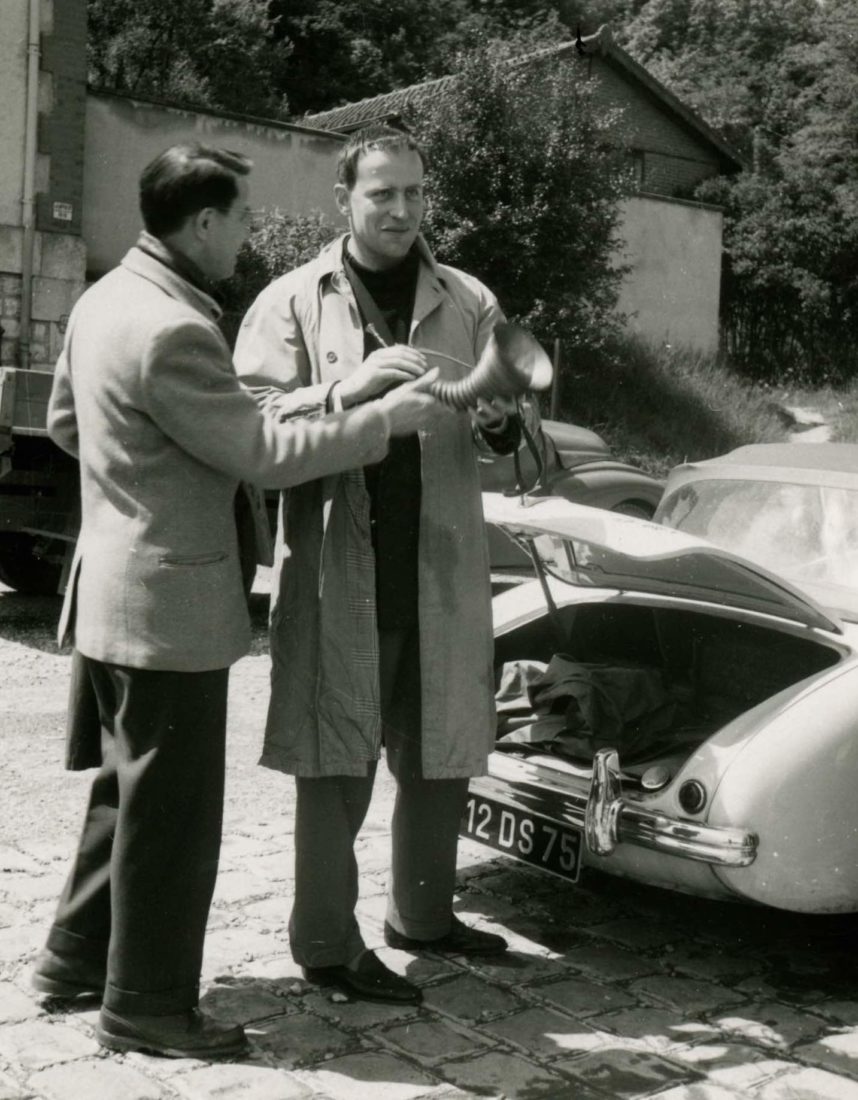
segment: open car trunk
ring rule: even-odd
[[[672,775],[697,746],[732,719],[779,692],[837,663],[840,657],[835,648],[779,630],[704,612],[630,603],[627,598],[562,605],[495,638],[495,669],[499,717],[496,749],[520,755],[549,754],[589,770],[595,750],[605,747],[617,748],[624,775],[639,777],[655,764],[666,765]]]

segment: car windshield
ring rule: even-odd
[[[661,504],[660,518],[663,524],[705,539],[750,560],[812,592],[825,606],[834,607],[853,621],[858,619],[858,492],[841,487],[738,479],[706,479],[682,486]]]

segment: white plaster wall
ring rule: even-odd
[[[2,28],[0,32],[0,145],[0,225],[21,226],[21,210],[26,102],[28,16],[29,6],[27,0],[1,0]]]
[[[659,343],[683,344],[705,353],[714,353],[718,346],[723,214],[715,207],[640,194],[623,202],[620,235],[625,244],[621,254],[623,261],[632,265],[623,282],[618,305],[620,311],[629,315],[628,327],[632,332]]]
[[[147,163],[171,144],[190,140],[228,148],[249,156],[255,163],[249,182],[253,209],[279,209],[292,213],[307,213],[318,208],[333,222],[341,222],[333,198],[336,159],[343,139],[327,133],[283,125],[269,125],[151,104],[125,98],[90,93],[87,98],[84,177],[83,237],[86,243],[89,275],[101,275],[116,264],[134,242],[141,228],[137,197],[139,175]]]

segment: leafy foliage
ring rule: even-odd
[[[536,67],[516,65],[517,47],[486,44],[462,59],[455,81],[449,82],[435,98],[421,105],[415,128],[429,152],[427,236],[440,259],[480,276],[496,292],[507,314],[535,332],[544,343],[561,336],[568,347],[599,344],[615,323],[611,314],[622,272],[613,262],[619,213],[617,201],[631,185],[625,157],[610,138],[619,115],[596,108],[587,83],[577,80],[575,66],[548,64]]]
[[[88,0],[88,51],[89,81],[93,86],[222,109],[285,117],[288,102],[277,89],[282,82],[290,47],[287,41],[274,37],[275,22],[268,14],[268,0],[178,0],[170,5],[158,0]]]
[[[253,231],[239,254],[235,275],[222,289],[222,303],[224,310],[222,325],[228,340],[232,345],[243,315],[261,291],[274,279],[314,258],[323,246],[335,237],[341,230],[326,222],[321,211],[314,211],[307,215],[297,215],[275,210],[266,214]]]
[[[854,337],[858,302],[858,0],[724,0],[716,5],[706,0],[647,0],[623,28],[623,42],[643,64],[738,145],[749,161],[749,170],[732,179],[703,182],[697,196],[725,206],[725,263],[722,299],[722,318],[726,349],[737,366],[754,378],[836,381],[853,374],[858,366]]]

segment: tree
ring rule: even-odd
[[[429,162],[426,234],[440,258],[477,275],[495,290],[505,311],[547,343],[560,336],[569,347],[598,346],[616,324],[612,313],[622,272],[615,262],[620,199],[631,185],[625,159],[614,133],[618,115],[595,108],[588,83],[581,81],[573,64],[520,63],[520,46],[490,43],[463,58],[455,78],[432,101],[423,105],[414,128],[428,148]]]
[[[286,40],[275,38],[275,21],[269,16],[267,0],[178,0],[170,5],[158,0],[88,0],[88,47],[89,79],[92,86],[223,109],[284,118],[289,105],[278,90],[292,46]]]

